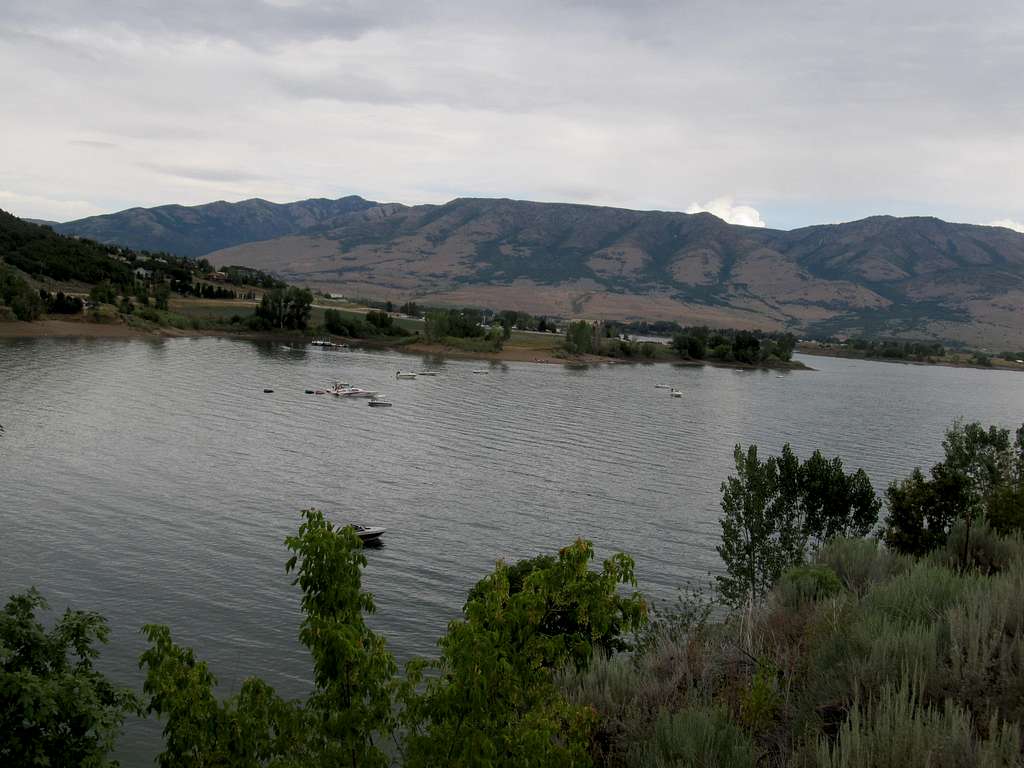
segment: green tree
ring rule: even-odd
[[[954,523],[961,517],[969,499],[969,494],[963,475],[945,472],[940,464],[932,469],[932,477],[927,480],[919,468],[915,469],[909,478],[891,483],[886,492],[887,501],[889,510],[882,535],[887,546],[900,553],[920,556],[944,544]]]
[[[382,639],[367,628],[363,615],[374,611],[373,597],[361,590],[361,570],[366,563],[360,540],[351,527],[334,528],[318,510],[305,510],[298,534],[285,540],[293,555],[285,566],[303,591],[300,639],[312,653],[315,689],[305,703],[282,700],[269,685],[254,677],[244,683],[239,694],[220,701],[214,696],[215,678],[191,650],[174,645],[167,627],[148,625],[143,629],[151,645],[139,662],[147,671],[145,685],[149,711],[165,718],[165,749],[159,759],[162,768],[189,768],[203,766],[386,766],[389,760],[375,744],[375,734],[385,738],[391,731],[393,719],[391,700],[396,666]]]
[[[932,467],[930,481],[918,469],[909,479],[892,485],[887,493],[890,511],[886,521],[885,540],[901,552],[920,554],[944,543],[953,524],[961,520],[965,523],[964,558],[969,549],[972,524],[983,513],[1000,532],[1009,532],[1019,527],[1024,518],[1024,425],[1012,440],[1010,430],[993,426],[986,428],[976,422],[966,423],[956,420],[943,439],[944,459]]]
[[[319,510],[307,509],[302,513],[305,519],[297,536],[288,538],[285,543],[294,554],[285,567],[288,572],[296,571],[295,583],[303,590],[302,608],[305,614],[300,631],[300,640],[309,648],[313,658],[315,690],[306,705],[307,711],[317,723],[312,749],[320,766],[387,766],[389,761],[374,741],[374,734],[387,738],[393,727],[392,700],[393,682],[397,667],[382,638],[367,628],[363,615],[376,611],[372,595],[361,589],[361,572],[367,563],[359,537],[351,527],[335,528]]]
[[[49,632],[36,617],[36,611],[46,609],[46,603],[37,590],[31,590],[10,597],[0,617],[0,764],[14,768],[25,766],[115,766],[105,757],[113,747],[125,715],[138,710],[138,703],[131,693],[114,685],[92,666],[100,653],[96,645],[106,643],[109,636],[107,624],[99,614],[67,609]]]
[[[204,662],[197,660],[192,650],[175,645],[167,626],[147,625],[142,629],[151,647],[141,655],[140,666],[146,670],[144,692],[148,698],[147,711],[167,720],[163,729],[164,749],[157,757],[159,768],[199,768],[203,766],[222,766],[233,768],[252,768],[287,765],[293,756],[303,753],[306,725],[300,703],[283,701],[262,679],[254,678],[245,679],[239,693],[221,700],[214,693],[217,681]]]
[[[565,344],[566,348],[570,353],[577,354],[585,354],[595,352],[594,327],[589,323],[585,321],[575,321],[569,323],[567,327]]]
[[[722,486],[722,544],[717,548],[727,567],[727,574],[718,578],[720,593],[730,605],[754,604],[768,591],[786,568],[803,564],[812,550],[836,536],[865,536],[875,527],[881,506],[866,474],[860,469],[850,475],[845,472],[840,458],[826,459],[818,450],[802,465],[790,445],[785,444],[780,455],[760,461],[756,446],[750,446],[745,453],[739,444],[733,449],[737,476],[730,476]]]
[[[727,573],[716,577],[720,594],[726,603],[735,607],[754,604],[767,593],[786,567],[793,564],[795,544],[800,538],[796,506],[792,497],[780,497],[778,461],[771,458],[763,462],[759,459],[756,446],[752,445],[745,451],[737,444],[733,452],[737,476],[730,476],[722,485],[721,543],[716,548],[725,563]]]
[[[440,644],[442,657],[431,663],[421,660],[410,663],[403,698],[405,705],[403,719],[408,730],[403,764],[409,768],[444,765],[475,766],[553,766],[587,764],[585,746],[593,715],[588,708],[570,705],[553,683],[553,672],[571,663],[582,669],[589,661],[595,644],[618,623],[623,632],[641,627],[647,612],[640,595],[618,596],[619,585],[635,585],[632,559],[620,554],[608,559],[599,573],[592,576],[587,565],[594,555],[590,542],[580,541],[560,551],[556,561],[545,560],[529,570],[517,592],[510,587],[509,568],[500,562],[495,571],[476,586],[465,608],[465,619],[452,622]],[[430,667],[437,672],[423,682],[423,673]]]
[[[161,281],[156,284],[154,291],[154,303],[157,310],[167,311],[169,308],[169,302],[170,290],[166,283]]]
[[[450,334],[449,312],[442,310],[431,310],[426,313],[424,324],[424,333],[428,340],[435,341],[440,341]]]

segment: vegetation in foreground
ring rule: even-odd
[[[673,611],[652,612],[636,589],[633,560],[619,553],[592,570],[592,545],[580,540],[553,555],[498,567],[471,590],[461,618],[450,623],[435,659],[412,660],[401,677],[384,640],[364,623],[375,603],[360,585],[365,558],[353,529],[335,528],[316,510],[305,510],[286,568],[303,594],[300,639],[312,654],[314,689],[305,700],[285,700],[259,678],[249,678],[235,695],[218,699],[214,674],[162,626],[143,627],[150,646],[139,662],[145,674],[141,695],[113,686],[93,665],[109,631],[98,614],[69,610],[47,631],[36,614],[46,604],[35,590],[11,597],[0,617],[0,759],[4,765],[106,765],[123,717],[135,712],[156,715],[164,724],[160,766],[438,766],[815,766],[822,768],[889,766],[1021,766],[1024,677],[1024,433],[957,422],[946,434],[943,462],[890,487],[882,538],[867,538],[882,508],[862,470],[847,474],[840,459],[814,454],[802,463],[789,448],[762,461],[755,447],[735,446],[736,474],[723,483],[721,553],[726,571],[717,578],[718,599],[694,592]]]

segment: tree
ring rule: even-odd
[[[268,685],[258,678],[245,679],[238,694],[219,700],[214,692],[217,681],[204,662],[197,660],[192,650],[175,645],[166,626],[146,625],[142,630],[151,646],[142,655],[139,666],[146,669],[144,692],[148,698],[147,712],[167,719],[163,731],[164,749],[157,757],[159,768],[196,768],[215,765],[242,768],[285,764],[290,756],[303,752],[306,725],[300,703],[283,701]]]
[[[587,566],[594,553],[589,542],[579,541],[559,552],[557,559],[534,564],[516,592],[510,586],[509,567],[503,564],[475,587],[461,620],[453,621],[441,643],[441,657],[433,662],[410,662],[403,698],[403,721],[408,729],[403,764],[408,768],[444,765],[477,766],[560,766],[584,763],[586,741],[593,714],[589,708],[569,704],[553,683],[553,673],[570,663],[582,669],[589,662],[594,645],[618,621],[624,633],[641,627],[647,613],[642,598],[636,592],[626,598],[617,594],[619,585],[635,585],[632,560],[621,553],[606,560],[600,573],[592,574]],[[437,671],[418,690],[428,667]],[[560,621],[565,632],[552,629]]]
[[[767,593],[786,567],[792,564],[794,543],[799,537],[794,505],[785,498],[780,504],[778,462],[770,458],[763,462],[758,458],[757,447],[752,445],[744,452],[740,445],[735,445],[734,458],[737,476],[730,476],[722,485],[721,544],[716,548],[725,563],[727,573],[716,577],[720,593],[727,604],[737,607],[747,604],[752,605]]]
[[[449,313],[444,310],[432,310],[427,312],[424,323],[424,333],[428,340],[435,341],[440,341],[450,334]]]
[[[568,324],[566,332],[566,339],[565,344],[566,348],[570,353],[579,354],[585,354],[595,352],[594,328],[591,324],[585,321],[575,321]]]
[[[932,471],[932,478],[927,480],[919,468],[915,468],[910,477],[900,481],[892,481],[886,492],[889,511],[882,536],[887,546],[900,553],[921,556],[944,544],[954,523],[961,517],[970,496],[963,476],[946,471],[938,464]]]
[[[771,587],[786,568],[803,564],[812,550],[838,536],[865,536],[875,527],[881,506],[863,469],[847,475],[840,458],[826,459],[818,450],[802,465],[790,446],[785,444],[780,456],[759,461],[756,446],[751,446],[745,453],[738,444],[734,451],[737,474],[722,484],[722,544],[717,548],[727,566],[727,575],[719,577],[719,588],[727,602],[735,606],[757,602]]]
[[[47,604],[37,590],[31,590],[10,597],[0,617],[0,764],[14,768],[21,766],[112,766],[106,756],[113,747],[125,716],[139,708],[131,692],[117,687],[92,666],[99,654],[97,644],[105,644],[110,636],[107,624],[99,614],[68,609],[48,633],[36,617],[36,611],[45,609]]]
[[[154,291],[154,301],[156,309],[166,311],[169,309],[169,299],[170,291],[166,283],[161,281],[156,284]]]
[[[918,468],[908,480],[891,485],[888,493],[890,512],[886,521],[885,540],[899,551],[919,555],[944,544],[954,523],[961,520],[965,523],[964,563],[969,549],[971,528],[975,519],[984,513],[1001,533],[1011,532],[1024,522],[1024,425],[1019,429],[1013,441],[1007,429],[991,426],[986,429],[978,422],[966,423],[956,420],[943,439],[944,459],[931,468],[931,480],[926,480]]]
[[[167,627],[148,625],[143,629],[152,646],[144,653],[139,665],[147,669],[145,686],[149,711],[165,718],[166,749],[159,758],[161,768],[212,766],[387,766],[387,756],[375,745],[375,735],[386,738],[392,727],[392,687],[396,666],[382,639],[366,627],[363,614],[374,612],[372,596],[361,590],[361,570],[366,564],[361,542],[351,527],[334,528],[318,510],[307,509],[297,536],[286,538],[286,545],[294,554],[285,566],[303,591],[300,639],[312,653],[315,689],[306,702],[284,701],[264,682],[254,677],[245,681],[239,694],[220,702],[213,694],[216,679],[191,651],[174,645]]]
[[[266,322],[271,328],[288,329],[306,329],[309,319],[313,297],[311,291],[293,286],[272,288],[264,293],[260,305],[256,311],[256,316]]]
[[[375,611],[372,595],[361,590],[361,572],[367,563],[359,537],[350,526],[337,529],[327,522],[319,510],[309,509],[302,513],[305,519],[297,536],[286,539],[287,546],[294,554],[285,567],[287,572],[296,571],[295,582],[303,591],[302,607],[305,617],[300,629],[300,639],[313,656],[315,690],[306,705],[307,712],[319,723],[311,748],[322,766],[388,766],[387,756],[374,744],[374,733],[384,738],[393,730],[392,683],[397,667],[383,640],[365,625],[364,615]]]

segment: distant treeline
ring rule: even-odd
[[[672,347],[682,358],[697,360],[707,359],[752,364],[790,361],[796,344],[796,336],[787,332],[769,332],[728,329],[710,329],[706,326],[692,326],[684,328],[672,336]]]
[[[848,346],[864,354],[868,357],[878,357],[896,359],[924,360],[930,357],[943,357],[946,353],[946,349],[942,343],[931,341],[903,341],[887,339],[877,339],[855,338],[847,342]]]

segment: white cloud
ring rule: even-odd
[[[1004,227],[1015,231],[1024,234],[1024,223],[1009,219],[1003,219],[999,220],[988,222],[988,226]]]
[[[754,207],[743,205],[735,205],[732,197],[725,196],[714,199],[703,204],[693,203],[686,209],[686,213],[691,214],[705,212],[710,213],[731,224],[755,227],[767,227],[767,223],[762,219],[760,214]]]

